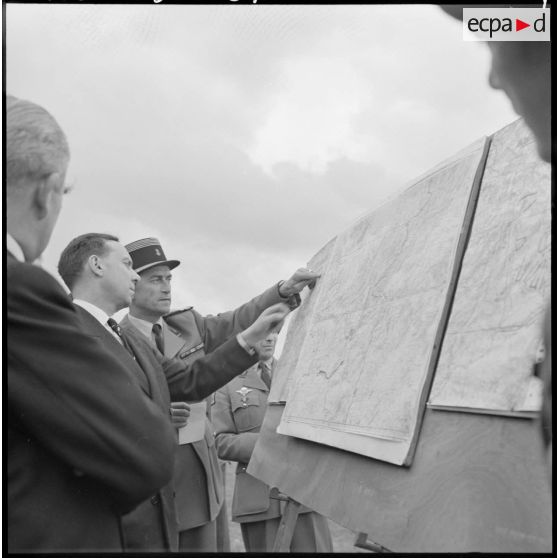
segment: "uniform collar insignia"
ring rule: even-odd
[[[243,386],[243,387],[235,392],[238,393],[243,397],[244,397],[253,390],[251,389],[249,389]]]

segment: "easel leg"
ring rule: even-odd
[[[289,552],[294,531],[301,504],[293,500],[288,499],[284,512],[282,516],[274,543],[272,552]]]
[[[377,543],[368,540],[368,534],[360,532],[357,537],[357,539],[354,544],[355,547],[364,549],[372,552],[379,553],[391,553],[392,551],[382,546]]]

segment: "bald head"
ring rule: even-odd
[[[7,95],[6,102],[6,199],[7,232],[15,239],[21,248],[27,261],[33,261],[41,255],[49,240],[61,209],[65,177],[69,159],[69,149],[66,136],[54,118],[43,108],[33,103]]]
[[[66,136],[54,118],[43,108],[31,102],[19,99],[9,95],[6,99],[6,167],[7,184],[9,189],[14,188],[24,183],[43,178],[53,173],[64,173],[69,160],[69,148]]]
[[[523,117],[535,137],[539,154],[544,161],[550,162],[552,154],[551,113],[551,81],[552,67],[550,42],[536,41],[488,41],[487,45],[491,55],[491,67],[488,81],[493,88],[501,90],[507,95],[516,113]],[[541,9],[543,5],[516,4],[502,5],[482,4],[444,5],[440,7],[447,13],[458,20],[463,20],[463,8],[474,8],[505,7]]]

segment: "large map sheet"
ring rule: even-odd
[[[485,144],[484,139],[468,150],[466,155],[438,167],[395,199],[369,214],[349,229],[338,235],[322,253],[327,265],[313,292],[306,299],[313,304],[302,320],[292,321],[287,337],[298,341],[292,345],[286,343],[282,357],[292,368],[285,411],[277,431],[398,464],[406,463],[423,407],[421,403],[432,368],[433,351],[454,271],[455,260],[473,185],[483,158]]]
[[[291,375],[297,368],[297,363],[305,338],[305,324],[309,323],[314,311],[316,301],[321,290],[321,280],[313,290],[304,289],[301,294],[301,307],[292,314],[284,344],[289,349],[283,352],[273,373],[273,380],[268,398],[268,403],[285,403],[288,399],[289,387],[291,383],[289,379]],[[336,238],[332,238],[310,261],[307,266],[314,271],[321,273],[326,273]]]
[[[490,149],[469,244],[464,258],[462,270],[429,401],[431,406],[505,414],[537,408],[529,400],[537,388],[532,376],[534,363],[542,356],[542,315],[549,302],[550,291],[551,219],[550,207],[551,185],[550,165],[540,162],[532,135],[522,121],[517,121],[495,134]]]

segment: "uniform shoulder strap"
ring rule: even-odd
[[[183,339],[188,349],[203,344],[203,341],[195,317],[192,306],[187,308],[174,311],[164,316],[163,319],[172,330]]]
[[[164,315],[163,317],[166,321],[167,319],[182,313],[187,312],[193,309],[193,306],[192,306],[184,308],[175,310],[174,310]]]

